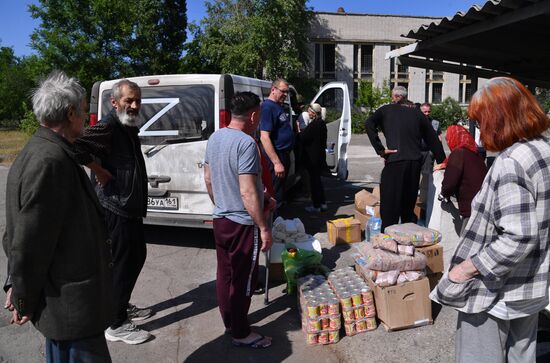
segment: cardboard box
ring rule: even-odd
[[[444,274],[440,272],[440,273],[431,274],[427,275],[428,281],[429,279],[430,291],[431,291],[434,289],[443,275]]]
[[[429,280],[425,277],[420,280],[399,284],[387,287],[379,287],[371,280],[363,276],[362,269],[356,266],[357,270],[365,279],[368,285],[373,291],[377,315],[378,319],[382,322],[387,331],[391,331],[433,324],[431,305],[429,297],[430,289]]]
[[[328,238],[330,242],[334,244],[361,242],[361,222],[358,220],[351,217],[327,221],[327,226]]]
[[[379,194],[377,197],[375,194],[371,193],[366,190],[363,190],[355,194],[355,209],[361,213],[366,215],[366,208],[368,207],[372,208],[375,216],[380,217],[380,201]]]
[[[380,187],[378,186],[374,188],[373,189],[372,193],[378,200],[382,199],[380,197]]]
[[[416,247],[415,252],[423,253],[427,257],[427,261],[426,270],[427,274],[431,274],[440,273],[444,271],[443,246],[439,244],[433,244],[435,245],[424,247]]]

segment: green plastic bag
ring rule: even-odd
[[[300,249],[291,244],[287,244],[285,249],[282,251],[281,256],[284,270],[287,280],[287,294],[293,294],[296,290],[297,278],[310,274],[324,274],[330,270],[328,268],[321,264],[322,254],[316,251],[312,251]]]

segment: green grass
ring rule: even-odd
[[[14,161],[16,156],[26,143],[30,137],[24,133],[20,131],[0,131],[0,165],[10,165]]]

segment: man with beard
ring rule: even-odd
[[[141,90],[136,83],[124,79],[113,85],[111,101],[113,109],[107,117],[94,126],[84,131],[84,135],[75,142],[80,154],[81,163],[93,170],[92,181],[95,185],[95,190],[105,211],[107,224],[112,242],[113,268],[116,315],[114,323],[105,332],[105,337],[111,341],[122,341],[128,344],[140,344],[149,339],[151,334],[135,326],[131,321],[144,320],[152,315],[151,309],[141,309],[129,303],[131,294],[146,258],[146,247],[143,230],[143,218],[146,214],[147,192],[147,176],[138,133],[137,119],[141,105]]]

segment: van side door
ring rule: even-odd
[[[347,150],[351,137],[351,103],[347,83],[345,82],[330,82],[321,88],[321,89],[313,99],[311,103],[319,103],[325,110],[325,121],[327,125],[327,141],[326,158],[327,164],[332,173],[336,175],[343,180],[347,179],[348,174],[347,159]]]

